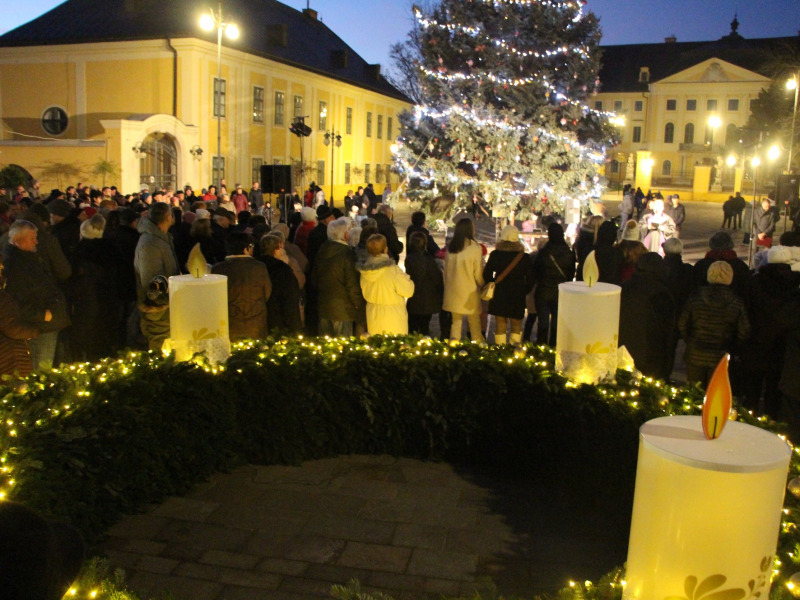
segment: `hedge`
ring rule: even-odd
[[[121,515],[136,512],[171,495],[183,494],[212,474],[242,463],[289,464],[341,454],[370,453],[489,466],[529,477],[554,477],[576,481],[585,493],[615,494],[621,502],[632,502],[640,424],[655,417],[672,414],[700,414],[703,393],[697,388],[677,388],[620,370],[616,382],[597,386],[575,385],[554,371],[552,351],[543,347],[518,348],[442,342],[422,337],[373,337],[365,340],[320,338],[271,340],[239,344],[225,366],[213,367],[200,361],[180,363],[156,353],[131,353],[96,364],[80,364],[33,375],[0,388],[0,493],[47,515],[74,523],[88,540],[96,542]],[[786,584],[800,553],[796,498],[788,493],[780,541],[776,582]],[[777,425],[741,412],[738,419],[780,432]],[[773,599],[789,593],[785,585],[773,585]],[[793,454],[790,478],[798,475],[797,452]]]

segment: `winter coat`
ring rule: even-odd
[[[267,302],[268,330],[270,334],[276,332],[292,334],[301,332],[303,328],[300,312],[300,304],[301,294],[299,285],[291,266],[272,256],[264,256],[260,260],[266,265],[272,285],[272,291]]]
[[[120,226],[107,238],[115,248],[120,257],[121,262],[119,274],[120,276],[120,298],[125,302],[135,301],[137,297],[136,294],[137,287],[136,280],[136,274],[134,269],[135,253],[136,248],[140,235],[136,229],[128,226]]]
[[[550,240],[543,246],[534,259],[534,269],[536,284],[536,294],[537,302],[553,300],[558,297],[558,284],[573,280],[575,273],[576,263],[574,254],[567,244],[561,240],[555,241]]]
[[[309,263],[312,267],[317,253],[322,245],[328,240],[327,231],[327,224],[323,223],[318,223],[309,233],[307,242],[306,253],[305,253]]]
[[[310,232],[317,226],[316,221],[304,221],[298,228],[295,233],[294,239],[292,240],[294,244],[300,248],[304,255],[308,256],[308,243]]]
[[[686,302],[694,290],[694,268],[691,264],[683,262],[681,254],[666,254],[664,258],[665,274],[665,282],[672,295],[675,302],[676,314],[680,315]]]
[[[669,289],[665,284],[665,270],[662,260],[646,260],[654,258],[651,254],[640,260],[632,277],[621,285],[620,313],[625,317],[620,320],[619,345],[625,346],[633,358],[636,368],[646,375],[665,380],[670,376],[674,360],[674,346],[672,340],[676,332],[676,314],[675,305]]]
[[[367,329],[369,334],[408,335],[408,314],[406,310],[406,299],[413,295],[415,286],[412,279],[387,255],[369,257],[363,266],[359,267],[361,289],[366,303]]]
[[[243,193],[241,194],[235,193],[229,198],[234,206],[235,210],[234,212],[238,215],[240,212],[250,210],[250,204],[246,195]]]
[[[378,233],[386,237],[389,256],[397,263],[404,249],[404,244],[400,242],[394,225],[387,216],[381,213],[373,215],[378,228]]]
[[[743,349],[742,358],[752,370],[760,371],[764,370],[777,371],[782,365],[786,342],[778,316],[800,285],[800,272],[794,272],[788,264],[764,264],[752,277],[749,288],[748,313],[751,324],[751,337]]]
[[[576,270],[576,280],[581,281],[583,280],[583,266],[587,256],[594,248],[595,243],[594,236],[594,230],[581,228],[573,246],[573,250],[576,256],[577,261]]]
[[[250,206],[254,212],[259,212],[259,209],[264,205],[263,198],[263,191],[260,189],[251,189],[249,196]]]
[[[676,226],[671,217],[664,212],[658,217],[654,212],[643,217],[639,223],[642,242],[650,252],[656,252],[663,257],[664,253],[662,245],[666,240],[675,236]]]
[[[733,352],[738,344],[743,343],[749,335],[751,328],[744,303],[732,289],[723,284],[710,284],[695,291],[687,302],[679,319],[678,328],[681,336],[686,342],[686,362],[695,366],[711,368],[715,367],[726,352]]]
[[[533,262],[530,256],[524,253],[524,246],[519,242],[500,241],[497,245],[495,250],[491,253],[483,270],[483,278],[486,283],[496,280],[519,254],[523,253],[522,258],[506,276],[501,282],[496,284],[493,298],[488,302],[488,313],[496,316],[513,319],[523,319],[526,307],[525,298],[534,286]]]
[[[771,208],[766,211],[760,205],[755,208],[753,216],[753,231],[755,235],[762,233],[764,233],[766,237],[772,237],[774,233],[776,224],[775,215]]]
[[[95,361],[113,354],[118,342],[121,323],[121,273],[122,257],[108,239],[82,239],[77,246],[73,259],[73,275],[68,284],[71,301],[71,337],[74,355],[82,360]]]
[[[67,260],[71,262],[72,256],[77,245],[80,240],[80,227],[81,223],[76,216],[72,214],[61,221],[51,226],[50,231],[57,239]]]
[[[677,230],[680,231],[681,228],[685,220],[685,207],[682,203],[675,206],[671,207],[668,214],[672,218]]]
[[[266,266],[251,256],[227,256],[225,261],[215,264],[212,268],[212,274],[227,275],[229,328],[230,341],[237,341],[245,339],[264,339],[267,335],[267,303],[272,290],[272,284]]]
[[[37,327],[41,333],[59,331],[70,324],[66,298],[52,275],[39,258],[36,252],[27,252],[9,243],[5,251],[4,274],[7,282],[6,290],[14,299],[19,307],[21,320],[27,325]],[[44,321],[46,309],[52,312],[52,320],[48,322]]]
[[[37,337],[39,333],[38,328],[21,320],[19,309],[15,300],[6,290],[0,290],[0,375],[9,375],[17,372],[19,376],[26,376],[32,371],[33,367],[27,345],[26,340]]]
[[[329,240],[323,244],[318,253],[311,273],[310,282],[316,291],[318,299],[318,313],[320,318],[335,321],[357,321],[362,310],[364,302],[359,282],[359,275],[355,267],[356,261],[355,252],[348,244],[333,240]]]
[[[447,252],[445,259],[443,309],[456,314],[471,314],[476,315],[481,313],[480,290],[484,283],[482,272],[482,252],[481,245],[473,240],[467,240],[463,249],[457,253]]]
[[[416,226],[412,224],[406,229],[406,242],[410,240],[412,234],[416,232],[420,232],[425,234],[427,239],[427,251],[431,256],[435,256],[440,249],[427,228],[420,226]]]
[[[412,251],[407,254],[404,264],[406,272],[414,283],[414,294],[408,300],[406,308],[409,314],[430,315],[440,312],[442,308],[444,289],[444,280],[442,272],[433,256],[425,252]]]
[[[143,218],[139,222],[140,237],[136,247],[134,265],[137,277],[137,290],[140,303],[144,301],[147,288],[152,278],[159,275],[167,277],[180,274],[179,268],[171,236],[163,231],[149,218]]]
[[[729,263],[733,269],[733,280],[730,287],[745,303],[749,297],[749,287],[751,278],[751,274],[748,266],[743,260],[739,259],[734,250],[720,251],[711,250],[706,253],[705,257],[696,262],[694,266],[694,284],[696,288],[709,285],[707,279],[707,273],[709,268],[712,263],[721,260]]]

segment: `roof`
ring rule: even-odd
[[[225,40],[225,46],[337,79],[406,102],[411,101],[379,74],[380,65],[370,65],[322,22],[317,19],[315,11],[298,11],[275,0],[227,0],[224,12],[227,21],[239,24],[240,38],[234,41]],[[177,38],[198,38],[216,43],[216,31],[206,32],[199,27],[199,16],[217,1],[193,2],[185,0],[67,0],[41,16],[0,36],[0,47],[10,47]]]
[[[599,75],[602,93],[627,92],[648,92],[648,82],[639,82],[640,69],[646,66],[649,70],[649,82],[657,82],[692,66],[711,58],[717,58],[768,77],[775,74],[768,72],[771,53],[793,45],[800,54],[800,37],[746,39],[734,33],[715,41],[687,42],[669,42],[654,44],[639,44],[608,46],[602,47],[601,69]]]

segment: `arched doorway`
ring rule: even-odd
[[[174,138],[168,134],[157,132],[147,136],[143,142],[140,158],[140,183],[148,186],[150,190],[170,187],[177,190],[177,153]]]

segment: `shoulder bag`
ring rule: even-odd
[[[488,301],[493,298],[496,284],[502,281],[520,261],[524,254],[524,252],[520,252],[497,278],[495,281],[487,283],[484,285],[481,291],[481,300]]]

